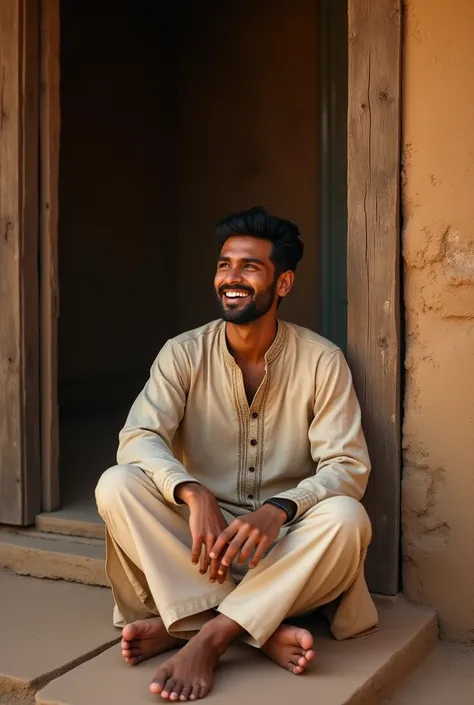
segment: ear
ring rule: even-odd
[[[295,276],[293,271],[289,270],[280,275],[278,281],[276,292],[279,297],[283,297],[287,296],[291,289],[293,285]]]

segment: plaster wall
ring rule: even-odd
[[[409,598],[431,604],[440,614],[442,636],[466,641],[474,639],[474,181],[474,4],[469,0],[409,0],[405,4],[405,28],[403,66],[403,248],[406,330],[403,504],[404,589]]]

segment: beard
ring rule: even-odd
[[[251,323],[263,316],[270,310],[274,302],[277,283],[276,279],[268,288],[261,292],[257,293],[249,287],[245,286],[233,287],[225,286],[219,288],[217,295],[217,300],[220,316],[224,321],[238,325],[246,325]],[[226,300],[224,296],[225,291],[234,289],[249,292],[249,298],[238,304],[239,299],[236,299],[236,305]]]

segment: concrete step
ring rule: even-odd
[[[8,701],[8,697],[21,699],[22,703],[29,702],[38,688],[113,645],[119,640],[120,634],[112,625],[113,600],[110,590],[60,581],[41,580],[0,571],[0,621],[3,637],[0,641],[0,702]]]
[[[385,705],[445,705],[449,702],[453,705],[471,705],[474,701],[473,689],[474,657],[474,645],[440,642],[435,649],[419,667],[410,675],[393,696],[388,698]]]
[[[104,539],[105,525],[93,506],[91,507],[87,506],[84,510],[72,509],[65,509],[52,512],[45,512],[37,515],[35,525],[37,530],[42,532],[49,533],[60,534],[64,536],[74,536],[79,537]]]
[[[335,642],[321,622],[315,618],[304,623],[315,632],[317,657],[306,674],[300,678],[278,667],[256,650],[244,645],[233,646],[226,654],[217,672],[213,691],[205,700],[211,705],[239,705],[243,702],[253,705],[287,705],[291,703],[322,703],[326,705],[379,705],[421,661],[433,647],[437,639],[437,620],[433,611],[413,606],[400,598],[393,600],[383,599],[378,601],[382,629],[376,633],[344,642]],[[148,692],[148,686],[158,666],[170,654],[159,656],[131,669],[121,658],[119,648],[114,646],[51,682],[36,694],[36,705],[91,705],[99,702],[103,705],[149,705],[158,700]]]
[[[103,539],[72,537],[68,537],[40,532],[34,529],[16,530],[1,528],[0,533],[0,568],[4,568],[20,575],[28,575],[41,578],[58,579],[99,586],[108,586],[104,565],[105,551],[105,543]]]

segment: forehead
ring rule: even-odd
[[[235,260],[258,258],[264,262],[270,263],[270,259],[272,248],[272,244],[269,240],[248,236],[232,236],[224,243],[219,256]]]

